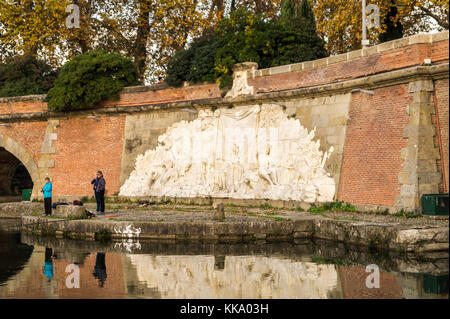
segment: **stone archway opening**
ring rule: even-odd
[[[20,201],[22,198],[22,191],[25,189],[33,189],[34,184],[31,176],[24,164],[15,156],[3,147],[0,147],[0,202],[13,201]]]

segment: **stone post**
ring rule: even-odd
[[[225,219],[224,208],[224,204],[222,203],[218,203],[213,205],[214,212],[213,219],[217,221],[221,221]]]
[[[248,86],[248,81],[249,75],[253,76],[254,71],[258,69],[258,64],[253,62],[245,62],[236,64],[232,67],[233,75],[233,82],[232,89],[226,94],[225,98],[233,98],[244,95],[251,95],[255,94],[254,86]]]
[[[432,96],[434,89],[433,81],[430,79],[423,79],[410,82],[408,92],[413,96],[413,101],[407,108],[409,119],[409,126],[404,128],[403,136],[408,139],[407,147],[401,150],[401,157],[403,161],[403,168],[399,175],[399,182],[401,186],[400,196],[396,196],[395,207],[407,210],[420,210],[421,206],[421,196],[424,194],[439,193],[439,184],[441,181],[441,175],[437,167],[437,161],[440,157],[439,149],[435,147],[434,143],[435,129],[432,122],[432,117],[435,113]]]

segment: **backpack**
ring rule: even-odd
[[[73,205],[79,206],[83,206],[83,202],[79,200],[74,200],[73,203]]]

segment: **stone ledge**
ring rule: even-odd
[[[22,216],[22,226],[24,230],[45,234],[72,233],[74,237],[83,238],[92,238],[92,234],[104,229],[110,232],[113,238],[166,240],[179,241],[198,241],[205,242],[212,241],[222,243],[242,243],[258,241],[275,242],[292,242],[304,238],[311,238],[331,240],[362,246],[374,247],[382,249],[408,252],[431,251],[447,251],[449,246],[448,238],[449,229],[444,227],[435,227],[423,228],[399,226],[394,223],[387,224],[383,223],[347,221],[330,219],[319,216],[303,218],[299,218],[293,221],[223,222],[169,222],[92,220],[57,220],[34,216]]]

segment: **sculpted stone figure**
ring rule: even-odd
[[[320,142],[315,140],[315,129],[309,132],[301,124],[299,120],[288,119],[281,106],[270,104],[264,104],[260,106],[241,106],[230,109],[219,109],[214,112],[201,110],[197,119],[190,122],[181,121],[168,128],[167,132],[160,136],[156,147],[137,157],[135,169],[120,190],[120,195],[127,196],[221,197],[246,198],[262,198],[305,201],[309,202],[333,200],[335,191],[334,181],[325,170],[325,163],[333,151],[332,147],[325,154],[320,149]]]

